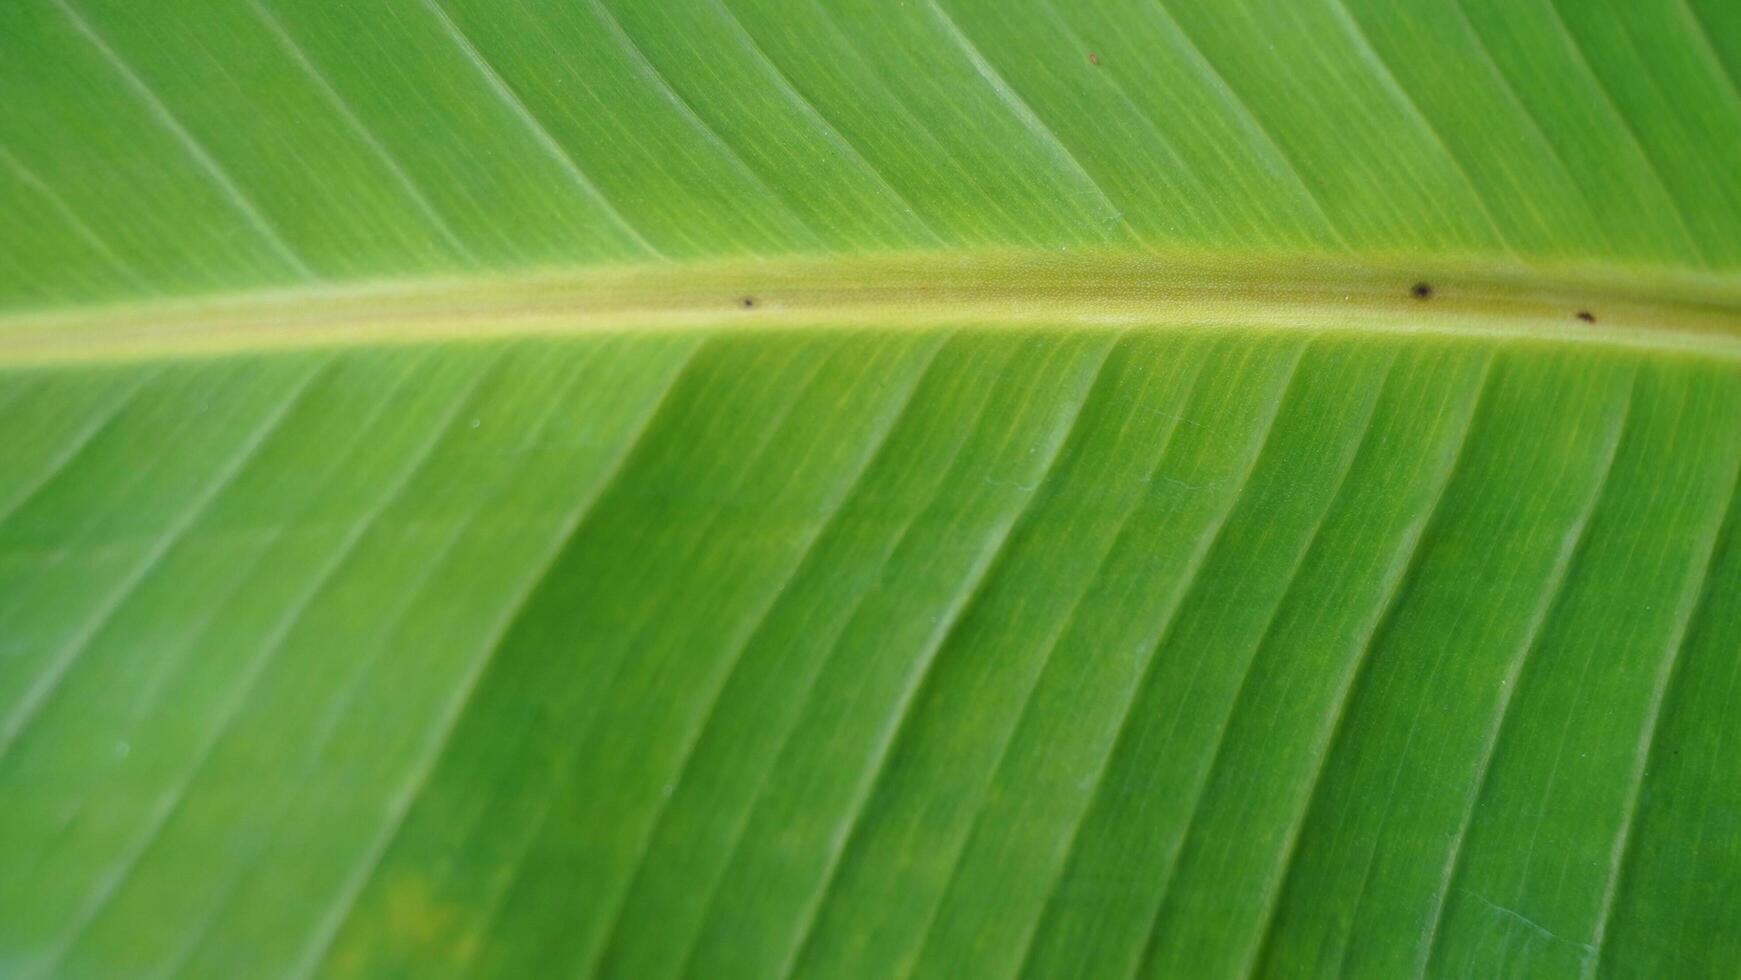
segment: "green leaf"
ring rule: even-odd
[[[516,0],[23,1],[0,6],[0,972],[8,976],[1707,976],[1741,963],[1741,712],[1741,6],[1722,0],[1094,0]]]

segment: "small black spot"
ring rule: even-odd
[[[741,299],[740,303],[743,308],[748,309],[754,308],[756,305],[756,301],[754,297],[745,296]]]
[[[1088,55],[1088,59],[1092,65],[1096,66],[1100,65],[1100,59],[1097,53],[1091,51]]]
[[[1411,288],[1410,293],[1413,297],[1419,300],[1426,300],[1431,298],[1434,291],[1430,283],[1424,282],[1418,282]]]
[[[1587,310],[1580,310],[1575,314],[1576,318],[1586,323],[1593,324],[1597,321],[1594,314]]]

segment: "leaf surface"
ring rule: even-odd
[[[29,0],[0,7],[0,965],[9,976],[1711,976],[1741,962],[1741,782],[1735,770],[1741,611],[1741,7],[1718,0],[1314,0],[1310,2],[851,0],[200,2]]]

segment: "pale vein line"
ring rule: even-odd
[[[88,648],[88,642],[172,547],[255,457],[259,448],[276,432],[302,400],[316,378],[324,372],[326,364],[319,369],[308,372],[273,411],[269,412],[230,456],[229,461],[177,520],[161,534],[151,556],[84,632],[72,655],[51,668],[52,685],[34,685],[31,692],[44,691],[34,704],[38,706],[53,691],[79,654]],[[179,789],[166,798],[167,805],[160,804],[147,833],[89,899],[72,926],[47,957],[45,970],[51,974],[76,944],[128,878],[170,816],[179,807],[181,794]],[[10,743],[0,743],[0,755]],[[16,737],[16,727],[8,734]]]
[[[1413,119],[1437,146],[1439,150],[1455,169],[1471,193],[1472,200],[1494,234],[1498,244],[1522,264],[1522,259],[1495,218],[1482,191],[1460,159],[1455,154],[1426,114],[1409,94],[1348,9],[1343,0],[1331,0],[1330,8],[1343,23],[1368,61],[1376,68],[1387,89],[1398,99]]]
[[[4,147],[0,145],[0,159],[19,179],[42,197],[83,241],[107,260],[122,277],[135,287],[146,293],[156,292],[134,267],[113,250],[101,236],[75,212],[63,196]]]
[[[1254,975],[1260,971],[1269,953],[1269,943],[1273,942],[1274,917],[1279,910],[1271,904],[1271,909],[1267,910],[1263,928],[1254,944],[1255,952],[1248,964],[1248,975]],[[1288,867],[1287,872],[1278,882],[1274,895],[1273,902],[1281,902],[1281,898],[1287,894],[1288,886],[1292,880],[1292,867]],[[1307,797],[1306,808],[1302,817],[1308,820],[1314,808],[1314,796],[1318,791],[1314,784],[1313,797]],[[1365,887],[1365,883],[1361,883],[1361,887],[1357,889],[1353,907],[1357,918],[1360,911],[1360,901],[1358,897]],[[1403,754],[1407,755],[1408,746],[1414,737],[1414,726],[1410,726],[1407,739],[1403,744]],[[1342,733],[1335,733],[1327,747],[1328,752],[1334,752],[1337,739]],[[1340,837],[1347,820],[1340,820],[1335,828],[1335,837]],[[1443,405],[1438,414],[1443,417]],[[1428,687],[1432,688],[1430,678]],[[1436,668],[1432,677],[1436,677]]]
[[[1416,974],[1424,977],[1433,956],[1446,905],[1460,864],[1461,852],[1485,786],[1522,672],[1539,645],[1544,626],[1562,599],[1561,593],[1584,545],[1586,530],[1606,490],[1624,428],[1630,416],[1631,394],[1614,424],[1602,450],[1602,468],[1593,491],[1565,537],[1536,606],[1530,617],[1524,639],[1502,678],[1500,703],[1486,735],[1467,803],[1454,835],[1433,901],[1433,919],[1423,939]]]
[[[936,243],[943,244],[944,238],[928,220],[899,192],[838,127],[834,126],[814,103],[803,95],[790,78],[776,63],[732,10],[721,0],[711,0],[714,5],[746,43],[746,49],[752,53],[777,83],[777,87],[787,99],[815,122],[828,140],[842,150],[918,223]]]
[[[458,520],[450,536],[441,547],[430,552],[426,561],[428,573],[417,577],[409,590],[417,594],[401,604],[382,633],[386,638],[398,634],[405,626],[404,620],[407,612],[427,591],[429,579],[433,577],[440,563],[448,561],[453,550],[471,529],[484,508],[476,505]],[[552,394],[524,432],[528,444],[536,446],[549,437],[550,426],[562,413],[576,385],[594,366],[593,359],[598,353],[594,351],[560,374]],[[317,746],[324,746],[338,729],[365,678],[375,671],[386,642],[367,653],[357,672],[357,682],[348,687],[325,711],[314,740]],[[499,362],[491,368],[491,373],[500,374],[503,370]],[[525,472],[523,464],[515,473]]]
[[[313,271],[233,179],[145,82],[71,5],[70,0],[54,0],[55,4],[80,34],[100,52],[138,100],[144,104],[155,121],[168,131],[268,245],[301,279],[311,280],[316,278]]]
[[[164,797],[153,809],[146,834],[122,855],[121,862],[112,869],[94,893],[88,897],[68,932],[51,946],[42,960],[24,974],[28,976],[58,976],[63,961],[91,926],[112,895],[131,874],[146,850],[146,845],[153,840],[172,810],[175,802],[173,798]]]
[[[1523,99],[1493,52],[1482,32],[1477,28],[1465,9],[1464,0],[1450,0],[1452,8],[1476,42],[1476,46],[1498,79],[1506,96],[1521,112],[1530,127],[1541,140],[1558,169],[1577,190],[1594,227],[1606,239],[1610,239],[1607,230],[1600,223],[1599,209],[1590,196],[1589,188],[1574,175],[1556,143],[1552,140],[1527,102]]]
[[[152,977],[174,976],[181,973],[200,951],[204,941],[228,907],[227,903],[251,873],[259,867],[259,857],[267,850],[278,823],[288,809],[287,804],[270,814],[265,827],[257,830],[258,839],[248,851],[249,857],[245,863],[239,863],[214,892],[216,896],[196,927],[191,928],[175,956],[162,968],[152,973]],[[381,609],[388,624],[383,632],[395,630],[436,571],[439,563],[445,559],[470,525],[471,514],[448,531],[443,542],[426,553],[425,560],[400,592],[401,598],[389,609]],[[376,644],[365,656],[364,662],[351,671],[351,679],[340,693],[335,710],[340,711],[351,700],[378,659],[382,644]],[[336,725],[336,721],[322,726],[325,730],[313,739],[308,751],[311,757],[317,757],[324,749]],[[199,766],[203,769],[216,747],[215,741],[200,758]],[[251,673],[246,684],[256,684],[262,672]],[[196,772],[183,788],[183,796],[198,778]],[[305,768],[298,789],[312,766],[312,760]],[[226,720],[225,726],[234,721],[233,717]]]
[[[921,654],[919,666],[897,700],[895,711],[877,735],[871,774],[863,782],[831,849],[821,886],[800,915],[798,937],[778,976],[789,980],[815,937],[819,914],[835,882],[843,856],[856,837],[865,810],[886,773],[887,756],[907,723],[922,687],[931,679],[938,652],[946,645],[965,618],[964,613],[978,603],[994,569],[1008,556],[1007,546],[1015,529],[1030,512],[1038,493],[1031,493],[1007,518],[982,550],[978,569],[969,570],[967,593],[947,609],[932,632],[935,638]],[[1037,485],[1043,487],[1053,477],[1057,463],[1081,420],[1081,414],[1113,348],[1111,342],[1102,347],[1094,374],[1066,418],[1054,422],[1054,431],[1063,430],[1048,449]]]
[[[1694,834],[1692,844],[1687,850],[1690,867],[1701,867],[1700,857],[1712,814],[1711,802],[1708,796],[1700,801],[1697,829]],[[1731,667],[1728,680],[1721,698],[1713,702],[1725,711],[1735,701],[1737,680],[1741,680],[1741,671]],[[1675,931],[1674,961],[1680,960],[1687,930],[1696,920],[1686,916]],[[1736,533],[1733,526],[1741,522],[1741,495],[1730,504],[1729,528],[1724,533],[1731,535]],[[1686,902],[1693,902],[1692,894],[1696,892],[1696,881],[1690,876],[1683,876],[1684,880],[1679,883]],[[1716,744],[1720,756],[1729,738],[1720,733]],[[1719,534],[1718,548],[1722,547],[1723,534]],[[1741,666],[1741,658],[1737,658],[1734,663]],[[1701,609],[1698,615],[1704,615],[1707,610]],[[1719,818],[1726,811],[1718,810]],[[1598,972],[1600,966],[1598,949]]]
[[[1052,147],[1057,155],[1088,185],[1108,212],[1120,216],[1120,223],[1129,229],[1128,222],[1123,220],[1121,211],[1057,135],[1011,87],[987,60],[946,11],[934,0],[922,0],[945,32],[964,55],[981,78],[1033,136]]]
[[[1298,584],[1300,574],[1319,545],[1322,531],[1345,491],[1348,478],[1365,454],[1378,418],[1378,407],[1384,393],[1383,388],[1393,381],[1396,355],[1392,352],[1382,377],[1377,382],[1380,391],[1367,405],[1361,432],[1353,450],[1338,476],[1329,500],[1315,521],[1299,557],[1292,566],[1281,594],[1264,625],[1264,634],[1241,680],[1242,695],[1256,662],[1271,635],[1280,612]],[[1242,973],[1249,977],[1253,975],[1271,936],[1278,902],[1286,887],[1297,851],[1291,844],[1273,879],[1274,887],[1266,896],[1264,918],[1244,958]],[[1339,731],[1358,678],[1359,664],[1357,660],[1349,681],[1341,694],[1316,772],[1296,817],[1290,827],[1297,841],[1298,830],[1313,808],[1327,758],[1333,753]]]
[[[588,718],[582,732],[562,751],[563,764],[554,782],[541,796],[537,804],[537,812],[523,841],[516,843],[510,871],[503,885],[494,891],[480,904],[486,931],[499,919],[525,874],[527,862],[531,860],[558,805],[558,798],[568,791],[573,779],[572,766],[575,757],[583,754],[594,732],[596,716]],[[764,467],[764,455],[783,432],[791,417],[829,363],[842,355],[843,348],[837,348],[811,360],[787,386],[798,392],[779,406],[759,429],[761,436],[754,449],[742,455],[747,461],[741,471],[747,474]],[[614,689],[621,682],[627,655],[620,652],[607,667],[609,677],[599,685],[599,689]],[[637,649],[644,634],[657,628],[643,622],[634,628],[633,636],[621,646],[626,650]],[[702,536],[710,535],[722,519],[716,513],[707,523]],[[474,960],[467,964],[462,976],[469,977],[476,973],[482,961]]]
[[[137,685],[140,692],[135,698],[129,724],[136,726],[157,701],[163,683],[181,660],[175,657],[170,657]],[[221,601],[233,599],[243,579],[257,571],[261,562],[267,558],[273,543],[282,538],[283,528],[273,529],[245,566],[235,569],[236,583]],[[76,819],[88,810],[91,794],[81,793],[70,815],[64,822],[61,838],[70,836]],[[190,641],[189,649],[197,643],[197,637],[205,635],[216,613],[215,609],[195,619],[196,641]],[[379,414],[379,410],[370,412],[364,424],[371,424]],[[392,389],[397,392],[399,385]]]
[[[828,0],[807,0],[816,15],[874,84],[887,95],[893,107],[902,117],[901,123],[891,128],[900,130],[903,139],[912,142],[915,133],[919,134],[940,159],[952,164],[957,162],[955,155],[943,144],[930,125],[913,112],[888,83],[882,80],[881,74],[886,70],[880,61],[867,60],[856,32],[843,29],[833,17]],[[1003,219],[1007,232],[1026,244],[1037,247],[1049,247],[1049,243],[1040,242],[1028,230],[1028,222],[1005,206],[1004,195],[982,195],[982,202],[988,211]],[[1010,245],[1010,239],[999,242]],[[961,172],[966,172],[964,168],[956,168]]]
[[[1578,943],[1553,932],[1534,920],[1512,909],[1497,903],[1477,892],[1466,889],[1459,889],[1462,893],[1470,896],[1489,908],[1512,920],[1525,926],[1543,938],[1585,950],[1587,955],[1593,950],[1589,944]]]
[[[1183,578],[1147,643],[1148,653],[1134,692],[1124,705],[1116,729],[1096,770],[1088,804],[1083,809],[1071,831],[1060,862],[1041,905],[1041,914],[1026,932],[1015,976],[1027,976],[1038,939],[1050,910],[1077,857],[1083,827],[1093,815],[1105,789],[1113,758],[1125,743],[1136,716],[1133,710],[1150,683],[1159,653],[1171,637],[1177,614],[1197,586],[1199,576],[1242,495],[1237,491],[1228,497],[1217,515],[1198,534],[1196,543],[1185,561]],[[1293,359],[1257,435],[1257,444],[1236,481],[1229,482],[1237,490],[1245,486],[1268,446],[1281,409],[1295,381],[1307,345],[1300,345],[1294,352]],[[1186,688],[1194,686],[1195,671]],[[1157,910],[1165,891],[1155,902]]]
[[[964,857],[985,819],[987,801],[1008,764],[1008,754],[1019,733],[1031,721],[1034,694],[1044,681],[1058,647],[1078,618],[1082,604],[1093,585],[1099,582],[1107,564],[1130,530],[1130,522],[1141,508],[1143,500],[1132,503],[1115,528],[1106,548],[1070,605],[1057,630],[1048,640],[1043,662],[1020,707],[1017,721],[1003,742],[991,767],[992,776],[975,807],[975,812],[968,830],[954,854],[935,903],[917,945],[920,954],[913,957],[900,975],[908,978],[917,969],[939,921],[943,907],[960,872]],[[1152,479],[1163,463],[1183,415],[1176,412],[1170,415],[1152,464],[1148,468],[1145,482]],[[1195,392],[1206,361],[1200,360],[1193,366],[1178,404],[1182,410]]]
[[[1287,170],[1313,211],[1323,220],[1324,226],[1345,251],[1354,252],[1342,231],[1317,196],[1304,174],[1247,102],[1215,66],[1163,0],[1155,0],[1154,6],[1191,55],[1191,62],[1213,87],[1225,95],[1232,104],[1251,124],[1253,131]]]
[[[62,828],[50,845],[38,853],[32,872],[46,860],[48,855],[57,851],[64,851],[67,839],[74,836],[75,829],[80,820],[91,811],[91,795],[87,792],[82,793],[62,822]],[[165,816],[169,800],[166,796],[152,809],[150,819],[145,822],[150,826],[156,826]],[[130,847],[124,853],[117,867],[131,867],[139,858],[139,853]],[[262,546],[261,552],[256,554],[253,559],[243,571],[247,572],[257,568],[266,546]],[[105,772],[113,769],[119,762],[113,760],[104,768]],[[202,622],[208,622],[211,617],[207,615]],[[143,848],[143,840],[136,845]]]
[[[1672,207],[1672,212],[1684,236],[1684,242],[1692,249],[1693,257],[1706,267],[1710,267],[1710,260],[1702,245],[1694,235],[1682,205],[1653,156],[1649,153],[1632,122],[1611,93],[1605,80],[1595,70],[1584,51],[1581,43],[1566,23],[1558,7],[1557,0],[1542,0],[1542,4],[1553,17],[1572,54],[1590,80],[1649,170]]]
[[[868,474],[872,472],[916,398],[923,380],[943,347],[940,339],[916,366],[906,390],[881,424],[881,431],[873,433],[859,469],[827,520],[818,524],[778,587],[770,592],[769,599],[729,656],[728,666],[681,753],[672,789],[660,800],[647,822],[647,831],[603,930],[597,952],[575,972],[577,976],[593,975],[618,936],[632,885],[638,880],[671,801],[677,797],[676,789],[688,776],[696,750],[713,721],[733,675],[781,598],[809,561],[818,543],[836,526]]]
[[[1342,467],[1328,500],[1313,523],[1276,600],[1269,610],[1258,640],[1241,673],[1238,691],[1222,719],[1208,767],[1195,793],[1192,810],[1179,836],[1180,844],[1166,870],[1136,970],[1154,958],[1159,937],[1160,919],[1177,872],[1181,857],[1192,839],[1192,832],[1198,825],[1207,791],[1233,731],[1233,720],[1250,689],[1256,666],[1271,638],[1280,614],[1296,584],[1301,570],[1305,568],[1351,472],[1357,463],[1377,418],[1377,409],[1383,387],[1394,367],[1394,352],[1386,363],[1385,376],[1378,381],[1379,393],[1368,402],[1360,433]],[[1240,483],[1244,486],[1256,466],[1255,460]],[[1288,862],[1285,858],[1277,881],[1285,878]],[[1344,696],[1337,713],[1337,720],[1347,700]],[[1262,937],[1268,921],[1266,913],[1265,926],[1260,928],[1258,939]],[[1194,670],[1190,689],[1194,689],[1196,674]],[[1308,806],[1312,794],[1309,790],[1306,801]],[[1254,950],[1248,949],[1247,960]],[[1249,973],[1249,967],[1241,972]]]
[[[1729,93],[1732,102],[1741,104],[1741,93],[1727,65],[1717,53],[1711,41],[1709,33],[1702,19],[1693,8],[1689,0],[1680,0],[1679,8],[1687,21],[1691,24],[1694,40],[1708,66],[1716,77],[1722,80]]]
[[[691,962],[697,954],[697,948],[705,936],[707,921],[718,901],[718,892],[735,864],[748,828],[754,821],[773,771],[789,752],[793,735],[803,723],[805,712],[813,701],[817,685],[833,663],[841,641],[837,634],[819,666],[799,696],[802,700],[800,713],[781,736],[773,754],[774,764],[763,766],[751,791],[744,816],[732,833],[726,848],[726,859],[719,874],[710,885],[702,903],[704,920],[683,954],[678,975],[692,976]],[[962,439],[956,443],[949,458],[938,462],[939,470],[949,471],[959,459],[962,449],[985,416],[991,400],[987,397],[978,405]],[[889,562],[897,556],[914,524],[923,515],[915,511],[899,528],[878,567],[880,573],[885,574]],[[867,590],[853,597],[846,630],[855,622],[871,590]]]
[[[1610,426],[1600,456],[1602,472],[1596,481],[1596,489],[1560,540],[1560,546],[1523,633],[1523,641],[1499,680],[1499,707],[1485,739],[1473,782],[1473,790],[1480,790],[1487,777],[1487,771],[1518,680],[1564,585],[1597,505],[1602,499],[1602,487],[1609,478],[1628,413],[1623,411]],[[1422,948],[1431,950],[1443,901],[1450,891],[1450,879],[1475,810],[1476,794],[1472,791],[1454,835],[1440,885],[1433,895],[1433,924],[1422,940]],[[1384,835],[1410,746],[1426,709],[1422,708],[1408,724],[1408,735],[1403,738],[1403,752],[1384,799],[1384,815],[1379,823],[1379,836]],[[1377,847],[1375,843],[1361,872],[1360,885],[1354,891],[1354,921],[1358,922],[1372,874]],[[1437,660],[1428,679],[1428,690],[1434,689],[1441,668],[1449,656]],[[1341,961],[1336,972],[1346,975],[1350,945],[1345,935]],[[1426,971],[1426,962],[1423,958],[1418,971]]]
[[[124,394],[105,410],[99,413],[68,442],[65,449],[53,460],[46,471],[24,488],[9,502],[0,506],[0,526],[4,526],[15,514],[38,495],[85,451],[94,440],[111,426],[132,404],[134,400],[150,381],[162,373],[162,368],[156,368],[131,381]]]
[[[1673,93],[1665,93],[1649,70],[1649,60],[1639,48],[1632,36],[1622,23],[1616,33],[1619,40],[1644,69],[1632,73],[1637,79],[1647,86],[1665,102],[1672,102],[1676,99]],[[1696,202],[1695,207],[1709,207]],[[1679,150],[1678,141],[1674,150]],[[1671,153],[1670,160],[1675,157]]]
[[[136,568],[112,590],[83,625],[58,648],[32,682],[19,703],[0,726],[0,760],[5,756],[58,688],[67,673],[96,636],[140,586],[176,542],[205,513],[211,503],[228,487],[261,446],[295,406],[321,371],[309,371],[281,403],[252,430],[220,470],[159,535]]]
[[[1343,684],[1335,711],[1322,742],[1323,747],[1313,774],[1311,785],[1302,806],[1287,830],[1284,857],[1275,880],[1277,884],[1265,897],[1265,923],[1246,956],[1243,972],[1250,975],[1258,952],[1272,925],[1281,889],[1297,858],[1305,818],[1321,784],[1323,773],[1347,714],[1352,695],[1368,663],[1374,642],[1396,611],[1399,598],[1405,594],[1424,554],[1421,543],[1436,517],[1468,448],[1475,418],[1488,387],[1493,360],[1491,354],[1484,367],[1473,402],[1463,419],[1458,445],[1438,479],[1438,488],[1429,507],[1404,535],[1407,551],[1399,571],[1395,574],[1363,640],[1360,651]]]
[[[281,652],[284,645],[315,599],[321,594],[364,536],[408,483],[435,447],[466,397],[462,394],[443,421],[433,429],[434,436],[414,457],[375,508],[353,524],[337,550],[280,620],[261,652],[245,669],[228,702],[220,710],[217,727],[199,748],[194,763],[166,798],[169,805],[161,808],[150,829],[125,866],[125,870],[106,887],[94,907],[83,918],[83,926],[68,946],[69,950],[123,888],[187,800],[200,775],[254,693],[255,687]]]
[[[190,929],[177,954],[163,967],[153,972],[152,976],[171,976],[179,974],[197,953],[206,935],[226,910],[229,897],[253,869],[254,860],[252,856],[245,865],[240,863],[225,885],[218,890],[220,896],[198,926]],[[413,369],[407,371],[387,389],[378,393],[370,408],[352,423],[350,441],[330,447],[341,451],[340,462],[356,458],[360,446],[373,446],[363,440],[371,436],[382,415],[394,405],[404,388],[417,378],[418,372]],[[157,707],[161,686],[178,663],[170,662],[148,683],[149,691],[134,707],[135,722]],[[250,575],[256,573],[271,556],[271,550],[283,536],[282,526],[258,551],[247,570]],[[284,815],[284,809],[280,808],[273,812],[260,836],[266,839]],[[310,757],[318,756],[328,733],[323,732],[310,750]],[[435,562],[446,552],[444,548],[424,562],[424,569],[433,569]],[[202,639],[216,615],[215,610],[205,618],[201,628]],[[250,851],[255,857],[266,848],[267,842],[263,840]],[[243,583],[239,582],[226,601],[233,599]],[[325,485],[329,486],[336,470],[326,474]],[[404,610],[403,603],[394,615],[395,623]],[[89,799],[80,801],[81,808]]]
[[[263,639],[260,651],[244,669],[227,702],[220,709],[216,724],[199,749],[193,763],[170,791],[168,801],[120,874],[113,877],[81,919],[81,925],[60,952],[64,956],[118,894],[185,802],[190,790],[252,695],[256,684],[279,655],[295,627],[380,516],[387,510],[430,456],[480,380],[476,379],[459,394],[432,431],[430,439],[418,448],[382,494],[374,506],[351,525],[337,549]]]
[[[499,99],[578,188],[599,207],[609,221],[638,246],[656,258],[668,258],[630,224],[581,169],[573,158],[543,125],[445,10],[438,0],[421,0],[422,5],[434,16],[451,39]]]
[[[493,661],[512,625],[519,620],[531,598],[592,510],[594,504],[618,481],[628,460],[675,389],[699,348],[698,343],[673,370],[664,388],[646,410],[632,436],[621,444],[615,457],[607,463],[591,493],[580,495],[553,535],[550,544],[503,611],[457,685],[454,694],[434,726],[423,755],[413,766],[408,778],[389,803],[387,820],[365,851],[365,857],[339,889],[295,964],[285,975],[293,980],[306,980],[320,967],[366,886],[372,880],[402,828],[412,806],[432,774],[488,665]]]
[[[767,183],[761,176],[695,109],[651,60],[601,0],[589,0],[590,5],[653,88],[717,151],[737,170],[746,176],[768,200],[775,202],[809,236],[812,247],[820,246],[821,240],[813,226],[791,206],[786,195]]]
[[[1737,456],[1728,482],[1729,516],[1714,523],[1712,531],[1702,545],[1705,555],[1699,576],[1688,590],[1677,616],[1664,664],[1659,668],[1635,755],[1634,769],[1621,823],[1611,854],[1603,892],[1601,909],[1593,935],[1592,945],[1599,961],[1617,895],[1620,876],[1630,847],[1645,774],[1661,719],[1661,710],[1669,687],[1677,675],[1681,656],[1690,627],[1717,589],[1711,573],[1718,556],[1716,548],[1724,527],[1736,514],[1737,484],[1741,476],[1741,456]]]
[[[476,258],[460,239],[389,150],[366,125],[275,15],[258,0],[247,0],[248,7],[268,28],[283,49],[307,75],[348,128],[364,142],[374,156],[386,167],[400,187],[435,228],[442,238],[463,257],[474,262]]]
[[[1167,187],[1206,202],[1214,200],[1201,176],[1178,152],[1163,130],[1142,106],[1135,101],[1114,72],[1094,72],[1095,79],[1111,90],[1148,132],[1171,164],[1179,182],[1166,181]],[[1063,35],[1072,49],[1085,50],[1090,46],[1062,17],[1050,0],[1043,0],[1054,29]],[[1201,220],[1193,218],[1191,234],[1200,236],[1212,231]],[[1216,215],[1226,220],[1219,207],[1215,207]]]
[[[1537,818],[1532,827],[1529,841],[1523,852],[1522,870],[1513,894],[1512,905],[1519,905],[1523,903],[1535,857],[1541,826],[1552,796],[1574,722],[1573,715],[1568,714],[1562,727],[1555,752],[1536,805]],[[1577,706],[1584,703],[1583,692],[1595,660],[1595,656],[1587,656],[1580,667],[1577,682],[1570,703]],[[1509,959],[1512,933],[1508,929],[1500,948],[1500,959]],[[1629,413],[1635,395],[1636,379],[1636,374],[1628,393],[1627,409]]]

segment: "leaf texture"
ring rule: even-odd
[[[1734,769],[1741,626],[1741,7],[1716,1],[1028,0],[685,0],[678,2],[27,0],[0,8],[0,968],[17,977],[1708,976],[1741,963],[1741,782]]]

